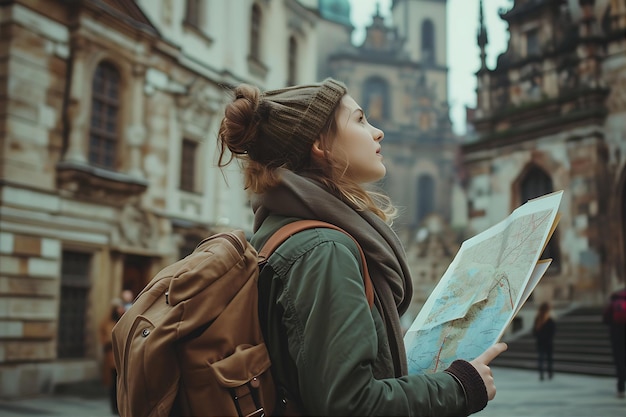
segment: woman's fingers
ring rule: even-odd
[[[480,356],[475,359],[487,365],[494,359],[502,353],[508,349],[508,345],[504,342],[500,342],[493,345],[483,352]]]
[[[496,391],[495,383],[493,377],[490,367],[488,366],[490,362],[500,354],[505,351],[508,347],[505,343],[500,342],[493,345],[486,350],[479,356],[477,358],[470,362],[476,369],[480,375],[485,385],[488,396],[488,400],[491,400],[495,397]]]

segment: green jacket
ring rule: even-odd
[[[338,231],[320,228],[299,232],[276,250],[268,260],[260,279],[271,283],[269,294],[260,293],[261,308],[269,308],[267,342],[273,369],[294,396],[298,398],[307,415],[461,416],[466,414],[467,406],[463,388],[451,374],[444,372],[428,375],[412,375],[395,378],[384,323],[376,307],[370,308],[366,300],[358,248],[349,237]],[[296,219],[274,216],[269,216],[251,240],[257,251],[275,230]],[[269,299],[269,307],[261,305]]]

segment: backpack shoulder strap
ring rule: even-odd
[[[366,259],[363,250],[355,238],[346,231],[339,227],[330,223],[316,220],[299,220],[283,226],[279,229],[268,239],[259,252],[259,263],[265,262],[274,251],[286,240],[293,235],[301,231],[313,228],[328,228],[340,231],[352,239],[356,244],[360,254],[363,270],[363,278],[366,296],[370,309],[373,305],[374,301],[374,294],[372,282],[368,270]]]

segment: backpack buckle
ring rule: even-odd
[[[239,416],[246,417],[264,417],[265,413],[259,397],[258,390],[261,382],[255,376],[251,381],[237,388],[231,388],[231,394]],[[245,413],[249,410],[255,410],[249,413]]]
[[[264,410],[265,409],[261,408],[259,409],[258,409],[252,413],[244,417],[264,417],[265,415]]]

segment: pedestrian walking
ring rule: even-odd
[[[390,225],[397,212],[389,198],[370,187],[386,174],[381,144],[385,134],[367,121],[364,111],[350,95],[342,82],[329,78],[320,83],[262,92],[255,86],[244,84],[235,87],[219,129],[220,151],[219,166],[224,167],[235,157],[243,163],[244,187],[249,191],[254,215],[254,235],[251,242],[258,250],[279,227],[299,219],[321,220],[341,227],[356,239],[364,251],[375,294],[374,306],[370,308],[366,296],[358,247],[349,237],[338,231],[325,228],[310,229],[292,236],[268,258],[259,278],[270,283],[268,299],[259,299],[259,305],[268,305],[266,340],[272,363],[272,373],[304,415],[419,415],[460,416],[479,412],[495,395],[495,386],[489,362],[507,348],[505,343],[495,344],[473,361],[457,360],[447,370],[427,375],[408,375],[402,329],[399,318],[408,308],[412,293],[411,279],[404,249]]]
[[[609,332],[617,379],[617,394],[618,398],[625,398],[626,376],[626,288],[611,294],[608,302],[603,312],[603,322],[609,326]]]
[[[99,336],[103,354],[103,366],[102,377],[103,383],[107,388],[109,395],[109,401],[112,414],[118,414],[117,399],[117,372],[115,367],[114,356],[112,348],[112,332],[113,328],[125,311],[124,304],[121,298],[115,298],[111,301],[111,305],[107,314],[102,321],[99,328]]]
[[[549,302],[543,302],[539,308],[534,321],[533,334],[536,340],[536,347],[538,358],[538,368],[540,380],[544,381],[544,372],[547,371],[547,375],[549,379],[553,379],[553,361],[554,339],[556,331],[556,324],[551,313],[551,306]]]

